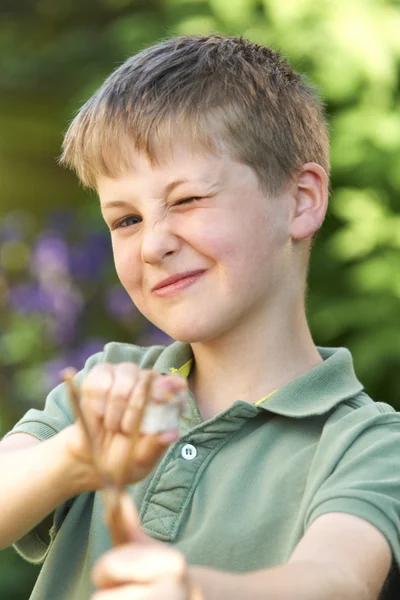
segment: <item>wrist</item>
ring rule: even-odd
[[[68,483],[68,490],[71,492],[70,497],[83,493],[97,490],[101,488],[101,483],[95,470],[90,462],[81,458],[73,449],[77,434],[78,435],[76,423],[69,426],[57,434],[58,442],[60,445],[62,468],[62,473]]]

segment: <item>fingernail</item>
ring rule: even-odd
[[[171,431],[164,432],[160,434],[160,437],[163,442],[168,443],[172,443],[178,440],[179,438],[179,432],[175,430],[171,430]]]
[[[166,402],[178,405],[184,405],[187,401],[187,390],[185,389],[181,390],[173,391],[167,389],[162,391],[158,390],[152,393],[152,397],[155,402]]]
[[[152,391],[151,395],[152,399],[156,402],[161,402],[165,399],[166,391],[162,392],[159,390],[155,390],[157,391]]]

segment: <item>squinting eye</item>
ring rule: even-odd
[[[141,217],[135,216],[131,216],[125,218],[118,222],[113,226],[113,229],[125,228],[137,224],[142,220]],[[179,201],[171,206],[177,206],[191,203],[196,201],[201,200],[201,197],[189,197]]]
[[[175,206],[178,205],[188,204],[190,203],[202,199],[199,197],[190,197],[185,199],[184,199],[174,204]]]

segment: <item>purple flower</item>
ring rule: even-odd
[[[50,282],[42,283],[41,288],[45,293],[48,299],[49,306],[49,310],[58,317],[70,317],[75,316],[80,312],[83,307],[83,300],[82,295],[78,289],[74,286],[69,285],[63,282]]]
[[[76,337],[77,333],[78,320],[84,308],[84,302],[81,294],[75,287],[66,285],[62,283],[53,284],[48,282],[46,285],[43,285],[49,302],[49,316],[52,316],[50,327],[54,341],[59,344],[71,344]]]
[[[103,351],[105,343],[104,339],[98,338],[89,338],[73,352],[70,356],[70,365],[78,369],[82,369],[87,359],[94,354]]]
[[[111,263],[112,255],[110,247],[110,243],[108,235],[101,233],[94,233],[87,238],[82,244],[73,246],[70,250],[69,269],[72,276],[82,279],[98,279]]]
[[[77,335],[77,319],[73,317],[66,318],[58,317],[51,320],[49,327],[50,327],[51,335],[54,342],[58,345],[68,345],[72,344],[75,340]]]
[[[0,241],[5,242],[21,240],[32,228],[33,224],[33,219],[32,214],[27,211],[21,211],[23,210],[9,213],[3,218],[0,227]]]
[[[141,345],[147,346],[158,345],[168,345],[175,341],[171,337],[161,330],[154,326],[150,326],[145,332],[145,333],[141,335],[139,341],[137,342]]]
[[[113,316],[120,319],[124,319],[133,315],[137,310],[133,302],[124,288],[120,285],[114,285],[107,293],[105,301],[106,307],[109,313]]]
[[[66,208],[62,208],[64,209],[55,210],[51,212],[48,216],[47,221],[48,225],[48,229],[57,231],[63,234],[68,234],[74,230],[75,226],[76,218],[75,214],[73,210]]]
[[[41,280],[45,280],[51,277],[63,275],[64,276],[68,273],[69,251],[67,243],[54,232],[47,231],[38,238],[34,247],[31,260],[31,268],[33,273]]]
[[[61,383],[61,379],[60,374],[63,370],[71,365],[68,357],[64,355],[59,355],[59,356],[43,364],[43,383],[47,393],[49,391]]]
[[[49,298],[45,291],[36,283],[30,282],[32,283],[23,283],[17,284],[10,288],[7,300],[8,305],[24,314],[39,313],[45,313],[51,310],[51,303]]]

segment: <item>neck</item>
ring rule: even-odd
[[[322,361],[312,339],[306,319],[304,309],[289,311],[272,311],[261,320],[254,317],[252,323],[247,322],[245,327],[239,328],[217,339],[192,344],[194,359],[194,366],[189,377],[189,386],[194,395],[202,418],[206,420],[229,407],[237,399],[253,403],[258,401],[300,375],[310,370]]]

